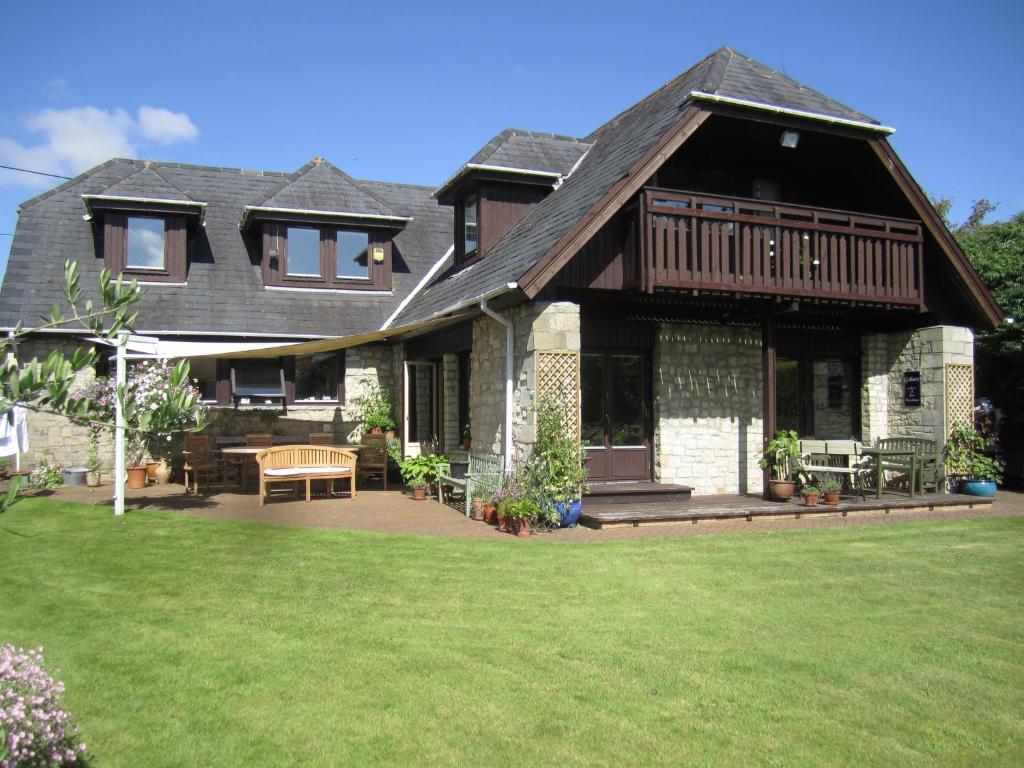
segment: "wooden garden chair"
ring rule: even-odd
[[[219,478],[223,485],[223,464],[219,452],[213,449],[209,436],[198,434],[187,434],[185,438],[185,446],[182,453],[183,461],[185,492],[189,493],[190,483],[194,494],[199,494],[199,486],[201,476],[207,484],[212,478]]]
[[[382,481],[383,489],[387,491],[388,456],[386,436],[375,434],[365,434],[362,440],[363,447],[359,452],[357,466],[359,471],[365,475],[380,474]]]

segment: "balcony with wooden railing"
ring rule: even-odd
[[[651,188],[643,190],[638,209],[641,237],[633,242],[632,283],[647,292],[672,289],[817,299],[874,304],[921,306],[923,298],[922,225],[917,221],[866,215],[858,213]]]

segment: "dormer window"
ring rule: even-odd
[[[166,223],[163,218],[126,216],[127,238],[125,270],[167,270],[166,240],[165,234]]]
[[[391,237],[389,231],[376,229],[363,230],[327,224],[316,226],[303,226],[267,221],[263,223],[263,250],[264,282],[268,286],[326,289],[391,290]]]
[[[479,211],[478,200],[476,196],[472,196],[466,200],[464,205],[463,230],[463,253],[465,258],[471,258],[478,251],[478,217]]]
[[[113,275],[137,279],[142,282],[185,282],[187,270],[187,232],[186,219],[181,216],[136,215],[110,211],[103,213],[103,253],[105,265]]]

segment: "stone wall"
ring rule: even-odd
[[[946,416],[946,364],[973,364],[973,334],[970,329],[952,326],[932,326],[916,330],[887,334],[865,335],[862,344],[864,379],[862,386],[862,420],[864,441],[872,443],[880,437],[907,436],[933,439],[943,445],[950,429]],[[917,407],[904,405],[904,373],[918,371],[921,378],[921,404]]]
[[[535,352],[546,350],[564,350],[580,352],[580,323],[579,306],[569,302],[534,302],[501,313],[514,323],[513,362],[514,388],[513,437],[517,453],[528,451],[535,439],[534,395],[536,387]],[[470,415],[474,447],[497,454],[503,453],[503,434],[505,379],[505,327],[492,318],[483,316],[474,320],[470,386]]]
[[[658,328],[654,351],[655,479],[661,482],[691,485],[696,495],[754,493],[761,491],[761,471],[757,465],[762,442],[762,412],[761,337],[759,329],[721,326],[663,324]]]
[[[445,354],[442,358],[442,369],[441,373],[442,387],[442,400],[444,412],[441,416],[441,431],[442,451],[447,453],[461,446],[463,424],[459,425],[459,392],[458,388],[459,358],[457,354]]]

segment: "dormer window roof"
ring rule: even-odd
[[[129,175],[98,193],[81,195],[90,217],[95,217],[106,211],[136,212],[155,215],[166,214],[203,220],[207,203],[195,200],[159,173],[147,163],[141,169]]]
[[[302,221],[308,223],[328,223],[396,229],[403,227],[412,218],[395,212],[374,194],[328,161],[316,158],[293,174],[268,196],[245,207],[239,226],[244,231],[253,220]]]

